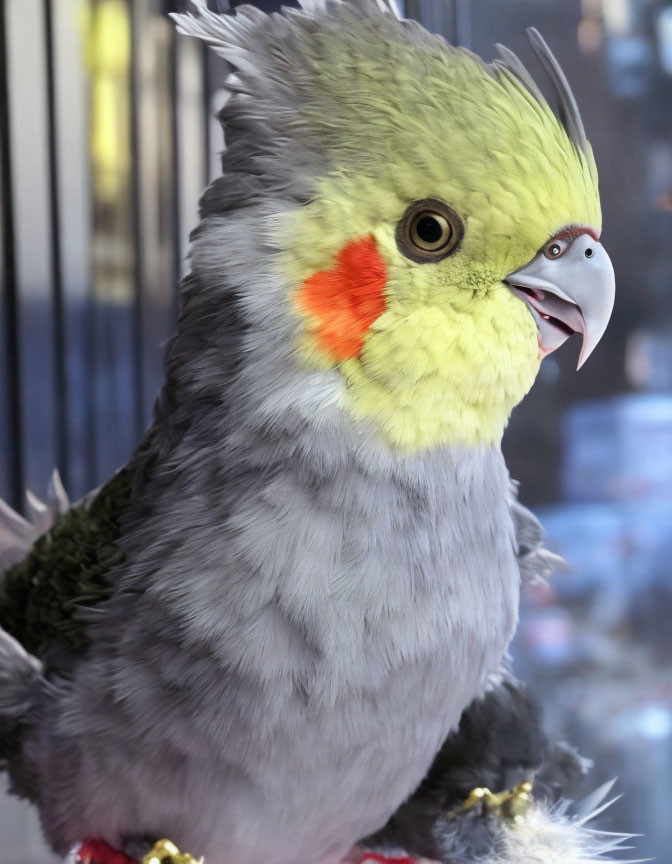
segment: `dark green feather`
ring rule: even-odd
[[[52,527],[35,542],[25,559],[5,572],[0,580],[0,625],[34,655],[43,656],[53,645],[75,651],[84,649],[87,643],[84,625],[75,616],[76,609],[94,605],[110,596],[113,586],[110,575],[125,559],[117,543],[121,532],[121,519],[130,497],[132,476],[125,468],[112,477],[94,496],[74,506],[59,518]]]

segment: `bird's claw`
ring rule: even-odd
[[[520,822],[525,819],[531,803],[533,785],[531,781],[525,781],[512,788],[499,793],[492,793],[488,788],[478,787],[472,790],[466,800],[449,814],[453,818],[465,812],[479,807],[483,813],[493,813],[503,820],[513,822]]]
[[[198,859],[187,853],[180,852],[176,845],[169,840],[165,839],[158,840],[151,850],[141,860],[140,864],[203,864],[203,858]]]

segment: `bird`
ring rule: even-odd
[[[70,504],[55,480],[50,507],[35,507],[39,527],[2,505],[0,598],[0,758],[15,793],[36,802],[46,839],[61,856],[88,837],[139,860],[164,836],[211,864],[331,864],[385,824],[423,781],[442,745],[501,667],[516,626],[521,576],[516,496],[500,447],[508,417],[535,381],[542,359],[579,332],[583,364],[605,331],[614,301],[614,269],[600,240],[601,214],[594,156],[567,80],[539,33],[528,34],[558,105],[552,109],[522,62],[503,46],[491,64],[397,16],[383,0],[303,0],[301,6],[270,15],[248,5],[219,15],[200,2],[173,16],[181,33],[205,40],[228,64],[221,175],[203,193],[175,330],[166,350],[165,380],[156,401],[153,422],[124,467],[80,502]]]

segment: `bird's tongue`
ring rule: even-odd
[[[547,292],[539,292],[540,298],[533,296],[529,301],[539,313],[543,320],[554,319],[564,325],[573,332],[585,332],[585,324],[582,313],[577,305]]]
[[[542,357],[560,347],[575,331],[585,335],[586,327],[582,313],[578,306],[559,297],[547,291],[512,286],[515,293],[519,295],[530,306],[537,321],[539,333],[539,346]]]

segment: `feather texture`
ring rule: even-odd
[[[20,636],[45,658],[46,689],[19,652],[0,655],[12,682],[15,667],[24,669],[30,702],[19,691],[20,741],[9,772],[35,778],[44,829],[54,848],[64,853],[85,835],[119,846],[166,835],[215,864],[292,864],[308,858],[335,863],[357,839],[378,829],[415,790],[467,705],[492,688],[515,627],[521,571],[539,572],[541,556],[535,522],[515,505],[499,442],[509,413],[533,382],[539,363],[535,324],[526,309],[501,282],[507,273],[531,259],[553,231],[570,222],[596,226],[601,217],[591,154],[580,154],[547,105],[536,100],[512,71],[492,67],[388,13],[375,0],[332,1],[268,16],[249,6],[219,17],[200,4],[176,19],[182,31],[202,38],[231,64],[230,97],[221,114],[226,136],[222,175],[206,192],[191,251],[192,271],[182,285],[178,326],[166,354],[166,381],[157,401],[154,422],[129,464],[123,506],[113,506],[100,531],[88,531],[99,496],[63,515],[4,579],[25,602],[11,627],[40,626]],[[447,200],[466,226],[458,254],[425,268],[402,254],[395,241],[398,221],[418,196]],[[320,324],[344,296],[361,332],[347,359],[333,358],[319,341]],[[339,267],[339,253],[364,239],[374,275],[375,309],[353,286],[352,267]],[[301,289],[319,274],[320,314],[301,305]],[[53,597],[65,585],[66,603],[54,602],[57,617],[44,628],[40,596]],[[62,556],[71,522],[78,524],[76,556]],[[12,530],[27,542],[26,525],[14,519]]]
[[[590,828],[588,824],[598,814],[589,814],[580,820],[572,816],[572,804],[566,801],[554,806],[539,804],[533,806],[524,821],[514,824],[500,823],[494,848],[475,859],[464,857],[448,857],[444,860],[459,860],[461,864],[534,864],[637,864],[644,859],[625,859],[621,854],[630,847],[625,845],[632,835],[624,834],[614,834]],[[453,842],[447,830],[444,839],[451,856],[456,855],[452,848]]]
[[[576,101],[566,77],[559,64],[539,31],[534,28],[529,28],[527,32],[533,49],[545,70],[553,87],[554,91],[559,103],[559,117],[570,139],[580,151],[585,152],[587,143],[584,127]]]
[[[61,481],[58,471],[54,469],[47,491],[46,500],[42,501],[30,491],[26,492],[28,509],[30,519],[26,520],[0,499],[0,573],[11,565],[23,559],[34,542],[39,536],[51,527],[59,516],[66,512],[69,506],[69,500]]]

